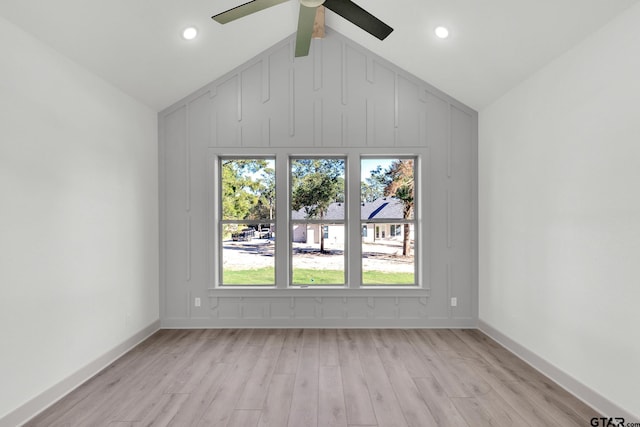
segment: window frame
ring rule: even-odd
[[[307,287],[320,288],[341,289],[347,286],[348,280],[348,228],[349,230],[348,219],[349,195],[348,184],[349,168],[346,155],[312,155],[298,156],[290,155],[287,160],[288,164],[287,170],[288,174],[288,181],[286,191],[288,194],[287,209],[288,225],[288,229],[290,232],[294,224],[318,224],[319,232],[325,232],[319,226],[327,226],[331,225],[342,224],[344,228],[344,235],[343,239],[345,243],[343,258],[343,271],[344,283],[321,286],[313,285],[294,284],[293,277],[293,236],[289,236],[289,246],[287,247],[289,259],[289,277],[286,288],[291,289],[300,287],[305,288]],[[299,219],[294,220],[291,216],[292,211],[291,206],[291,194],[293,189],[292,182],[292,161],[303,159],[331,159],[344,161],[345,176],[344,201],[345,208],[343,219],[326,220],[316,219]]]
[[[310,147],[302,150],[285,147],[246,148],[244,153],[240,154],[237,149],[209,148],[207,190],[209,195],[207,220],[209,285],[210,297],[249,297],[258,295],[267,297],[298,296],[320,297],[327,296],[347,297],[351,296],[370,297],[387,296],[428,297],[430,293],[429,233],[427,212],[429,212],[429,187],[425,178],[428,174],[429,149],[421,147],[394,147],[392,153],[387,149],[376,149],[371,147],[353,148],[330,148]],[[290,181],[290,160],[294,158],[315,158],[345,158],[345,204],[345,270],[346,284],[342,286],[291,286],[291,260]],[[221,285],[221,241],[220,237],[221,203],[220,158],[275,158],[276,190],[276,218],[275,222],[276,236],[274,256],[275,260],[275,285]],[[360,166],[362,158],[402,158],[415,157],[414,183],[417,202],[414,211],[414,231],[416,238],[414,253],[416,268],[415,285],[362,285],[362,270],[360,182]]]
[[[397,154],[392,156],[370,155],[366,155],[360,156],[360,161],[366,159],[373,160],[377,159],[384,160],[414,160],[414,199],[418,201],[414,206],[413,218],[407,219],[394,218],[380,219],[363,219],[360,214],[360,226],[371,224],[373,227],[375,239],[383,240],[397,237],[397,234],[392,234],[391,230],[398,227],[403,228],[405,224],[413,224],[414,230],[414,251],[413,255],[414,261],[414,284],[408,285],[382,284],[364,284],[364,270],[362,266],[363,260],[361,250],[360,255],[360,265],[361,273],[360,282],[361,288],[384,287],[398,287],[402,288],[411,287],[419,287],[420,283],[419,274],[418,247],[421,243],[422,237],[418,234],[417,217],[417,211],[420,205],[421,199],[418,194],[419,180],[418,173],[419,155],[413,155]],[[389,235],[386,234],[386,226],[389,225]]]
[[[218,252],[218,265],[222,266],[224,261],[223,240],[224,234],[223,229],[225,225],[238,225],[251,223],[255,221],[265,221],[257,223],[260,225],[265,223],[272,224],[277,228],[278,211],[276,206],[275,215],[274,219],[261,218],[258,220],[248,220],[224,219],[222,203],[217,203],[217,231],[220,238],[218,242],[220,248]],[[228,155],[220,155],[217,159],[217,171],[215,185],[219,194],[218,201],[221,201],[222,193],[222,163],[226,160],[273,160],[276,165],[276,156],[258,156],[244,155],[240,156]],[[273,288],[277,282],[274,272],[274,284],[256,284],[252,285],[246,284],[237,285],[223,284],[223,268],[218,268],[216,282],[218,287],[227,289],[239,287],[252,288]],[[278,187],[276,182],[276,204],[277,202]],[[277,168],[274,168],[274,173],[277,181]],[[276,233],[275,245],[277,245],[278,238]],[[276,271],[275,259],[274,255],[274,271]]]

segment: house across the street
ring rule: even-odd
[[[373,243],[380,240],[403,240],[403,204],[401,200],[391,197],[383,197],[370,202],[361,202],[361,219],[366,222],[362,225],[361,234],[364,242]],[[320,240],[320,232],[324,233],[325,241],[335,244],[343,244],[345,239],[345,229],[342,223],[335,224],[335,221],[342,221],[345,217],[345,203],[334,202],[329,207],[324,219],[328,223],[322,225],[315,223],[296,223],[293,228],[293,242],[297,243],[318,244]],[[305,208],[292,212],[292,220],[306,220]],[[414,239],[414,225],[410,223],[410,240]],[[389,221],[380,224],[379,220]],[[367,224],[367,220],[372,221]]]

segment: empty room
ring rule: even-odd
[[[278,0],[90,1],[0,0],[0,427],[33,426],[238,426],[313,427],[456,426],[640,426],[640,0],[398,0]]]

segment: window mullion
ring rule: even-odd
[[[348,199],[347,204],[346,220],[348,233],[347,240],[347,244],[348,288],[360,288],[362,280],[361,251],[361,228],[360,219],[361,213],[360,206],[360,175],[361,171],[360,159],[356,156],[352,156],[348,158],[347,195]]]
[[[276,233],[275,260],[275,269],[276,287],[284,289],[288,287],[290,279],[290,260],[291,248],[290,227],[289,220],[290,216],[289,195],[289,163],[288,156],[283,153],[279,153],[276,157]]]

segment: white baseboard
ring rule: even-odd
[[[95,375],[138,344],[160,329],[160,320],[157,320],[152,323],[122,343],[53,386],[0,419],[0,427],[13,427],[22,425],[52,405],[89,379]]]
[[[542,373],[556,383],[561,387],[591,407],[599,413],[606,417],[623,417],[628,421],[633,421],[640,420],[640,417],[634,415],[620,407],[592,389],[571,376],[561,369],[544,359],[507,336],[482,320],[478,320],[478,329],[499,343],[535,369]]]
[[[395,329],[399,328],[414,329],[430,328],[437,329],[441,328],[454,329],[475,329],[477,325],[477,319],[452,319],[448,318],[438,319],[338,319],[240,319],[217,319],[205,318],[199,319],[167,318],[162,320],[161,328],[166,329],[236,329],[251,328],[255,329],[268,328],[287,329],[296,328],[319,329],[325,328],[334,329]]]

